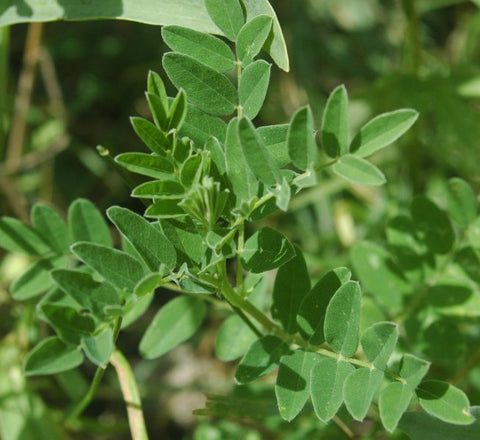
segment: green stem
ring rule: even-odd
[[[241,224],[238,229],[237,252],[237,260],[236,258],[237,263],[236,284],[236,288],[238,292],[243,292],[243,268],[241,258],[243,252],[244,244],[244,224]]]
[[[144,419],[140,396],[137,384],[131,367],[124,355],[117,349],[116,349],[111,358],[110,361],[112,365],[116,370],[124,400],[126,405],[132,440],[148,440],[148,435]]]

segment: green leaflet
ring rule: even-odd
[[[234,192],[237,197],[237,206],[243,201],[248,201],[257,196],[258,188],[258,182],[255,176],[246,161],[239,138],[239,132],[238,127],[239,123],[237,118],[233,118],[230,122],[227,129],[225,149],[227,174]]]
[[[204,112],[193,105],[188,105],[187,114],[184,123],[178,133],[182,136],[186,136],[190,138],[198,145],[204,145],[211,136],[215,136],[221,143],[224,143],[227,129],[227,124],[221,119]]]
[[[273,186],[281,184],[282,178],[280,171],[270,156],[268,151],[262,141],[251,121],[244,117],[238,123],[238,137],[244,156],[249,167],[258,179],[267,186]]]
[[[133,323],[141,317],[148,309],[153,299],[154,295],[152,294],[146,294],[138,299],[136,302],[132,302],[128,310],[124,316],[123,316],[121,328],[123,329],[127,327]]]
[[[163,66],[168,76],[177,89],[184,89],[190,102],[202,110],[213,115],[228,115],[234,112],[237,102],[237,92],[235,88],[228,78],[224,75],[186,55],[171,52],[164,55],[163,60]]]
[[[203,156],[199,154],[189,157],[182,165],[180,172],[180,180],[184,187],[189,188],[195,184],[199,183],[202,173],[203,169],[202,165],[204,164]]]
[[[393,432],[396,428],[402,416],[407,409],[414,393],[412,389],[403,383],[397,382],[393,382],[381,391],[379,398],[379,407],[380,417],[383,425],[389,432]]]
[[[0,247],[10,252],[16,252],[31,255],[41,255],[46,253],[49,251],[49,247],[37,232],[29,226],[14,218],[6,217],[2,217],[0,220]]]
[[[360,184],[372,186],[378,186],[384,184],[386,181],[385,177],[379,169],[369,162],[359,157],[349,154],[344,154],[333,166],[333,171],[338,175],[355,184]]]
[[[267,15],[260,15],[255,17],[244,25],[241,29],[237,37],[236,43],[237,57],[244,67],[251,63],[261,50],[269,34],[272,27],[273,18]]]
[[[279,168],[282,168],[290,163],[291,161],[288,150],[287,139],[289,124],[281,124],[277,125],[266,126],[257,128],[257,131],[274,161]]]
[[[138,297],[143,297],[150,294],[154,292],[156,288],[160,287],[164,283],[162,274],[158,273],[152,273],[147,275],[139,281],[135,286],[134,290],[134,294]]]
[[[80,343],[81,336],[89,335],[93,334],[95,327],[95,322],[91,316],[81,314],[75,309],[71,307],[52,304],[47,304],[42,305],[41,309],[47,321],[55,330],[59,338],[68,343],[74,344],[76,345]]]
[[[381,370],[385,369],[388,361],[395,348],[398,338],[398,326],[391,322],[378,322],[366,329],[361,336],[361,342],[363,350],[368,361],[372,363],[377,368]]]
[[[233,53],[225,42],[211,35],[187,28],[179,26],[165,26],[162,30],[162,37],[166,44],[174,51],[189,56],[219,72],[224,72],[235,68],[235,58]]]
[[[159,229],[139,215],[127,209],[119,207],[112,207],[107,210],[107,215],[124,237],[128,240],[151,270],[157,271],[161,264],[165,264],[171,271],[175,267],[176,259],[176,254],[173,246]]]
[[[235,375],[235,379],[238,383],[243,384],[248,383],[267,374],[277,366],[282,356],[290,351],[287,344],[280,339],[271,335],[267,335],[255,341],[247,351],[237,367]]]
[[[35,375],[55,374],[72,369],[82,364],[84,358],[82,353],[75,346],[66,344],[57,337],[51,337],[42,341],[29,352],[25,360],[24,367],[25,374],[28,376]]]
[[[330,271],[321,278],[304,298],[300,306],[298,314],[296,318],[299,331],[303,338],[312,345],[320,345],[325,341],[324,330],[325,313],[330,300],[343,283],[349,280],[350,276],[350,272],[345,268],[339,268],[334,270]]]
[[[226,319],[219,329],[217,335],[215,343],[215,353],[217,358],[225,362],[232,361],[244,355],[251,345],[257,338],[256,334],[252,331],[238,315],[232,315]]]
[[[365,291],[371,292],[382,304],[395,311],[401,309],[403,302],[402,297],[409,292],[411,288],[401,271],[391,258],[390,254],[385,250],[376,244],[364,241],[357,244],[352,247],[350,254],[351,261]]]
[[[322,117],[321,132],[322,145],[328,155],[333,158],[347,154],[349,150],[349,145],[348,102],[348,96],[344,84],[332,91],[327,101],[325,109]]]
[[[359,421],[363,420],[367,413],[372,401],[382,382],[384,375],[382,371],[375,369],[359,368],[347,377],[344,386],[344,401],[347,409],[354,419]]]
[[[445,254],[449,252],[455,241],[455,234],[448,215],[434,203],[424,196],[416,196],[411,205],[411,213],[415,227],[423,235],[423,239],[430,251],[436,254]]]
[[[107,283],[101,283],[94,281],[91,275],[74,270],[58,269],[51,272],[52,279],[61,289],[65,293],[72,298],[82,307],[88,310],[102,320],[109,320],[110,316],[106,310],[109,306],[119,306],[121,303],[121,298],[115,289]]]
[[[133,257],[127,253],[116,249],[92,243],[84,242],[77,242],[72,247],[72,252],[76,255],[87,265],[97,272],[107,281],[122,291],[124,289],[132,293],[139,280],[145,275],[145,271],[142,265]]]
[[[480,407],[476,406],[471,408],[472,414],[476,417],[476,421],[469,425],[456,425],[449,423],[445,423],[423,411],[414,411],[405,413],[399,424],[399,429],[409,435],[412,440],[477,440],[480,436]]]
[[[318,160],[318,155],[315,137],[313,115],[309,106],[305,106],[296,111],[291,120],[289,126],[287,138],[287,143],[289,155],[293,164],[299,169],[303,171],[314,168]]]
[[[84,352],[88,359],[96,365],[102,366],[105,369],[114,350],[113,333],[112,328],[108,327],[106,329],[97,335],[89,337],[81,337],[81,345]]]
[[[225,153],[223,148],[218,139],[214,137],[210,137],[207,141],[204,146],[205,150],[209,152],[212,161],[217,168],[218,172],[223,176],[226,172],[226,162]]]
[[[230,41],[235,41],[237,35],[245,21],[242,8],[238,0],[205,0],[205,5],[209,15],[212,20]]]
[[[430,363],[424,360],[412,355],[407,353],[403,355],[401,363],[400,376],[401,377],[406,380],[407,385],[409,386],[412,391],[418,386],[429,369]]]
[[[354,355],[358,347],[359,339],[359,329],[361,296],[361,290],[358,282],[348,281],[339,288],[328,304],[325,316],[324,331],[326,341],[334,351],[345,357],[350,357]]]
[[[52,249],[58,253],[66,253],[70,244],[70,237],[68,228],[66,224],[59,214],[49,206],[40,204],[37,204],[32,207],[31,216],[32,225],[42,238]]]
[[[242,108],[242,113],[250,119],[254,119],[258,114],[262,107],[267,93],[270,77],[271,66],[265,60],[257,60],[246,67],[241,75],[238,88],[239,102]]]
[[[292,353],[281,357],[275,388],[275,393],[280,414],[283,419],[289,422],[295,418],[303,408],[310,394],[310,381],[312,368],[320,361],[321,357],[317,353],[303,351],[298,349]]]
[[[156,179],[162,179],[169,178],[173,172],[173,166],[166,158],[149,154],[131,152],[133,153],[124,153],[115,157],[115,161],[124,168],[132,172]]]
[[[79,241],[86,241],[98,243],[110,247],[114,246],[112,240],[108,226],[103,216],[93,203],[84,199],[78,199],[69,206],[68,215],[69,225],[72,237],[74,242]]]
[[[131,194],[132,197],[155,199],[179,199],[185,194],[185,188],[178,181],[170,180],[156,180],[152,181],[146,182],[134,188]]]
[[[144,123],[145,127],[140,126],[136,127],[134,124],[134,129],[139,137],[143,140],[150,149],[154,149],[159,153],[159,144],[165,146],[161,148],[166,148],[165,139],[162,136],[168,127],[168,119],[167,115],[169,110],[168,100],[164,102],[162,97],[156,94],[147,91],[145,94],[156,128],[160,129],[161,133],[159,136],[151,127]]]
[[[168,97],[164,83],[162,79],[159,74],[155,72],[150,70],[148,74],[147,87],[147,94],[153,95],[159,97],[159,103],[163,110],[162,111],[164,115],[164,119],[166,120],[166,116],[169,107],[168,102]]]
[[[140,353],[147,359],[154,359],[166,353],[178,345],[184,342],[195,334],[202,322],[206,313],[206,307],[203,301],[197,298],[186,296],[181,296],[172,300],[159,310],[151,322],[141,340],[139,347]]]
[[[421,383],[417,389],[417,394],[420,404],[424,410],[435,417],[448,423],[463,425],[472,423],[474,419],[469,412],[470,404],[468,398],[464,392],[457,388],[445,382],[434,380],[430,380]]]
[[[146,209],[145,214],[144,212],[145,217],[159,219],[165,219],[180,218],[186,215],[185,211],[181,207],[177,206],[181,199],[162,199],[155,202]]]
[[[164,157],[166,151],[170,148],[169,142],[166,136],[162,131],[149,121],[143,118],[137,117],[131,117],[130,120],[133,128],[135,132],[142,141],[152,152],[157,154]]]
[[[285,175],[288,177],[289,170],[281,170],[280,174],[282,175],[282,179],[280,183],[271,188],[268,188],[268,192],[272,194],[275,198],[275,203],[278,208],[286,213],[291,197],[291,192],[290,185]],[[282,172],[285,171],[285,173]]]
[[[379,115],[368,122],[363,126],[353,140],[350,147],[350,151],[359,157],[367,157],[379,150],[384,148],[395,141],[411,127],[418,117],[418,112],[410,109],[402,109]]]
[[[168,123],[167,132],[173,129],[180,130],[185,120],[187,111],[187,98],[185,92],[181,89],[173,101],[167,116]]]
[[[285,331],[292,334],[297,331],[297,326],[296,317],[302,301],[310,289],[310,280],[304,257],[300,249],[295,246],[296,256],[281,266],[276,275],[273,292],[273,300],[271,308],[272,317],[280,321]]]
[[[39,295],[47,291],[52,286],[53,282],[49,273],[51,269],[67,267],[67,258],[63,256],[55,256],[53,257],[45,257],[33,263],[18,277],[14,280],[10,287],[10,291],[13,298],[18,301],[21,301],[29,299]]]
[[[311,370],[310,390],[313,406],[316,414],[319,419],[325,423],[335,416],[339,409],[343,401],[343,389],[345,381],[349,375],[355,371],[353,365],[347,362],[329,358],[322,358]]]
[[[477,214],[478,204],[476,197],[470,185],[462,179],[458,178],[453,178],[448,181],[447,192],[447,205],[449,213],[453,220],[461,226],[466,227],[475,220]]]
[[[245,243],[241,256],[242,265],[249,271],[253,273],[261,273],[279,267],[286,262],[295,256],[295,251],[293,247],[284,235],[272,228],[265,227],[260,230],[255,232]]]

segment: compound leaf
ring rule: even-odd
[[[197,106],[202,110],[213,115],[228,115],[234,112],[237,102],[237,91],[229,79],[224,75],[188,56],[182,54],[169,52],[163,56],[163,65],[167,74],[174,85],[179,89],[184,89],[190,102]]]
[[[148,327],[140,342],[139,350],[143,357],[147,359],[154,359],[164,354],[193,336],[202,323],[206,313],[206,307],[204,302],[198,298],[187,296],[181,296],[172,300],[159,310]]]
[[[280,359],[280,363],[275,388],[275,393],[280,414],[283,419],[287,421],[293,420],[303,408],[310,394],[310,383],[312,367],[321,359],[318,354],[297,349],[292,353],[284,356]]]
[[[279,267],[286,262],[295,256],[295,251],[293,247],[285,236],[276,230],[268,227],[265,227],[260,230],[255,232],[245,243],[241,256],[242,265],[249,271],[253,273],[261,273]]]
[[[361,290],[358,282],[348,281],[337,290],[328,304],[325,317],[324,328],[325,339],[334,351],[345,357],[350,357],[354,355],[358,347],[359,339],[359,329],[361,298]]]
[[[353,140],[350,147],[350,151],[359,157],[367,157],[379,150],[382,149],[395,141],[411,127],[418,117],[418,112],[410,109],[402,109],[391,112],[382,114],[367,122],[360,130]]]
[[[113,244],[109,228],[103,216],[93,203],[85,199],[78,199],[69,206],[68,215],[69,225],[72,237],[74,242],[79,241],[86,241],[93,242],[107,246],[112,248]]]
[[[250,119],[255,118],[258,114],[263,105],[267,92],[270,79],[270,74],[271,66],[265,60],[257,60],[246,67],[240,78],[238,91],[239,97],[239,102],[242,107],[243,114]]]
[[[235,58],[233,53],[226,43],[218,38],[211,35],[188,28],[179,26],[165,26],[162,30],[162,37],[165,42],[173,51],[187,55],[220,72],[224,72],[233,69],[235,65]]]
[[[322,358],[312,369],[311,374],[310,389],[313,406],[316,414],[319,419],[325,423],[335,416],[343,401],[343,389],[346,378],[355,371],[353,365],[345,361],[338,360],[331,358]]]
[[[40,375],[55,374],[72,369],[82,364],[84,358],[82,353],[75,346],[66,344],[57,337],[51,337],[42,341],[29,352],[26,358],[24,366],[24,371],[27,376],[36,375]]]

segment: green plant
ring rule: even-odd
[[[226,361],[241,358],[234,377],[239,384],[251,383],[278,367],[274,395],[282,419],[292,421],[311,398],[315,414],[323,423],[335,418],[343,402],[354,420],[363,420],[378,400],[379,420],[385,429],[393,433],[405,412],[417,403],[435,419],[437,437],[446,429],[440,421],[478,428],[466,394],[452,385],[435,379],[424,380],[430,364],[411,353],[423,352],[429,358],[443,362],[442,341],[430,335],[456,334],[457,345],[465,318],[477,318],[478,261],[476,229],[477,203],[472,191],[463,180],[450,181],[448,203],[449,214],[458,225],[459,239],[448,215],[427,198],[419,197],[412,204],[411,216],[393,219],[387,231],[389,251],[367,242],[352,248],[352,263],[365,289],[372,293],[383,316],[360,331],[361,289],[346,267],[334,268],[312,285],[302,251],[277,230],[267,226],[247,235],[249,223],[262,220],[277,209],[287,211],[291,196],[316,184],[317,174],[330,171],[355,184],[380,185],[386,181],[381,171],[365,158],[396,141],[416,121],[417,112],[406,109],[380,115],[365,124],[350,143],[347,112],[348,96],[342,85],[332,92],[324,110],[320,133],[323,152],[317,150],[313,113],[308,105],[296,111],[289,123],[256,128],[252,121],[261,109],[268,88],[271,66],[259,57],[262,47],[269,44],[274,18],[264,14],[245,16],[240,1],[205,1],[210,17],[235,48],[235,54],[225,41],[186,27],[165,26],[161,35],[172,51],[162,58],[166,74],[179,91],[170,99],[159,74],[149,74],[146,98],[155,122],[135,117],[130,122],[151,153],[129,152],[115,157],[115,167],[149,178],[140,183],[126,175],[133,186],[132,196],[146,203],[144,216],[119,206],[110,207],[106,214],[122,237],[120,249],[115,248],[108,226],[100,212],[87,200],[77,200],[69,207],[68,226],[52,208],[44,205],[33,206],[30,226],[8,217],[0,221],[0,243],[5,250],[27,254],[37,259],[11,287],[12,296],[19,301],[35,298],[37,317],[51,326],[57,335],[41,340],[25,359],[26,375],[53,374],[79,367],[86,357],[98,367],[89,391],[68,416],[69,424],[79,417],[93,397],[109,362],[117,371],[128,407],[132,438],[147,439],[137,387],[128,362],[115,345],[121,330],[144,314],[157,288],[172,289],[180,294],[157,312],[139,344],[140,353],[147,359],[157,358],[197,333],[206,315],[208,303],[227,305],[233,312],[220,329],[215,349],[219,358]],[[228,402],[213,396],[200,414],[253,415],[261,412],[252,399],[246,412],[242,400]],[[425,413],[410,412],[401,420],[405,431],[411,432],[431,420]],[[265,287],[265,272],[278,268],[271,297]],[[110,153],[100,146],[99,153],[108,158]],[[227,270],[230,263],[236,269],[231,277]]]

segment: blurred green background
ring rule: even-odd
[[[293,200],[289,214],[270,217],[268,221],[305,249],[314,277],[335,266],[348,265],[348,247],[365,237],[382,242],[386,220],[407,208],[414,194],[425,193],[441,202],[447,178],[461,175],[477,189],[480,183],[480,1],[451,0],[277,0],[272,2],[284,31],[291,62],[290,74],[273,68],[272,82],[265,106],[256,121],[258,126],[286,122],[299,106],[311,103],[318,127],[327,96],[339,83],[347,85],[353,131],[376,114],[406,106],[420,111],[420,118],[412,130],[393,147],[374,156],[373,161],[381,167],[389,181],[383,188],[354,187],[332,176],[323,176],[318,187],[305,192]],[[165,50],[159,27],[121,21],[47,23],[43,27],[30,104],[28,108],[20,163],[12,167],[5,161],[1,164],[0,215],[19,216],[24,208],[40,200],[65,211],[69,203],[78,197],[89,198],[102,209],[115,204],[141,209],[129,196],[129,189],[108,162],[94,148],[100,143],[114,155],[127,151],[145,151],[129,124],[129,115],[149,116],[143,94],[149,69],[161,72],[161,57]],[[211,439],[306,438],[318,428],[302,418],[288,428],[274,419],[261,428],[253,423],[245,428],[231,422],[203,423],[192,433],[199,420],[191,416],[191,409],[203,407],[202,391],[222,392],[232,387],[232,366],[216,362],[212,353],[216,329],[224,316],[220,311],[214,311],[203,334],[171,355],[154,362],[137,360],[136,373],[144,388],[146,416],[152,431],[163,435],[151,438],[204,440]],[[14,359],[24,347],[16,339],[22,331],[27,344],[32,332],[45,331],[27,320],[33,304],[14,304],[8,294],[8,283],[29,264],[22,258],[0,254],[0,326],[2,361]],[[129,439],[115,377],[108,376],[97,401],[88,411],[86,425],[75,427],[69,438],[107,439]],[[22,68],[28,25],[14,25],[10,30],[10,38],[0,51],[8,52],[6,89],[0,103],[4,111],[3,126],[9,134]],[[82,371],[34,381],[34,387],[52,408],[60,408],[83,393],[93,369],[87,366]],[[123,351],[137,359],[136,344],[149,319],[145,318],[126,332],[121,341]],[[3,161],[11,144],[7,136],[0,152]],[[325,430],[322,438],[341,438],[338,431]],[[365,438],[375,438],[366,425]],[[169,298],[167,293],[158,303]]]

